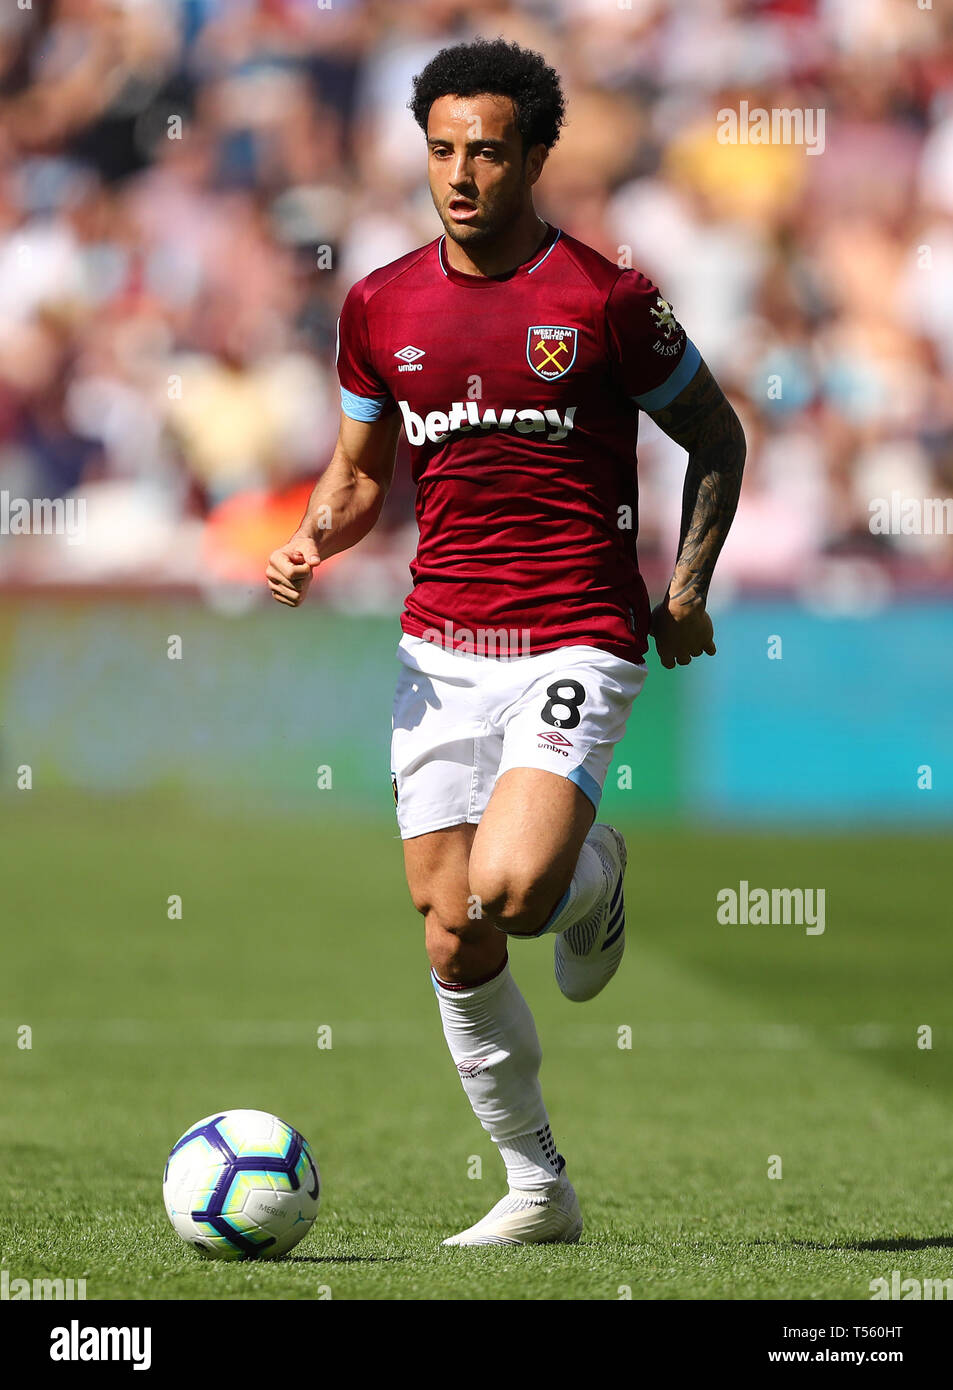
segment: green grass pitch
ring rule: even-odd
[[[939,889],[950,845],[939,836],[815,836],[629,829],[628,951],[621,973],[600,998],[582,1007],[563,1000],[553,982],[550,941],[514,944],[513,973],[533,1006],[544,1050],[543,1083],[555,1135],[581,1199],[587,1229],[578,1247],[442,1250],[439,1241],[479,1217],[504,1191],[494,1146],[473,1119],[443,1043],[418,922],[403,883],[399,840],[391,826],[214,816],[160,802],[50,802],[35,790],[5,805],[5,939],[0,1001],[0,1255],[10,1277],[86,1278],[88,1299],[620,1299],[861,1299],[875,1277],[950,1278],[953,1266],[949,983],[953,954],[948,901]],[[188,1125],[215,1109],[245,1106],[275,1111],[309,1137],[323,1174],[322,1212],[308,1239],[281,1263],[204,1263],[172,1233],[161,1204],[160,1181],[167,1149]],[[812,937],[796,926],[717,926],[714,895],[746,878],[752,885],[826,888],[826,932]],[[182,895],[183,920],[168,920],[169,895]],[[932,1027],[932,1049],[916,1046],[920,1026]],[[332,1047],[318,1048],[318,1028],[330,1025]],[[32,1048],[17,1046],[20,1026],[32,1028]],[[781,1178],[768,1177],[772,1155],[781,1157]]]

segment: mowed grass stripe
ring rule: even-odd
[[[951,944],[934,902],[922,901],[910,929],[910,887],[932,871],[937,842],[885,837],[840,842],[691,837],[694,860],[685,867],[686,835],[629,836],[652,867],[630,884],[630,954],[606,995],[582,1008],[562,1000],[553,984],[548,943],[515,945],[513,971],[534,1007],[544,1047],[544,1089],[587,1216],[584,1243],[573,1249],[442,1251],[439,1239],[482,1213],[503,1191],[494,1147],[473,1120],[444,1050],[416,918],[407,900],[391,832],[358,827],[242,825],[139,805],[91,809],[81,823],[36,801],[12,829],[13,902],[24,920],[9,933],[0,1010],[9,1023],[34,1026],[33,1051],[1,1050],[2,1260],[13,1276],[87,1277],[90,1298],[422,1298],[500,1299],[647,1298],[868,1298],[868,1281],[897,1268],[916,1277],[950,1277],[953,1252],[946,1192],[950,1071],[943,1045]],[[278,1265],[204,1265],[169,1229],[158,1195],[165,1152],[184,1127],[220,1105],[270,1108],[300,1127],[314,1145],[326,1184],[320,1220],[302,1250]],[[829,878],[829,897],[854,904],[821,938],[796,938],[789,928],[716,928],[708,885],[744,862],[762,883],[795,859]],[[916,1049],[912,1021],[934,1023],[940,1043],[929,1053]],[[183,894],[183,921],[165,918],[165,897]],[[316,1028],[331,1025],[332,1050],[317,1049]],[[767,1178],[770,1155],[781,1155],[783,1178]],[[632,1027],[632,1049],[618,1048],[619,1027]],[[467,1178],[477,1156],[484,1176]]]

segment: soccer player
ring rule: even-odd
[[[705,602],[715,563],[735,511],[746,449],[734,412],[656,286],[636,270],[623,269],[536,215],[532,194],[565,117],[559,78],[541,56],[499,39],[444,48],[415,79],[411,108],[427,139],[430,190],[444,235],[361,279],[346,295],[338,326],[337,365],[343,398],[339,440],[296,534],[269,558],[267,581],[278,603],[300,605],[320,561],[360,541],[376,525],[392,476],[399,429],[406,431],[415,483],[419,540],[397,653],[401,666],[394,700],[391,772],[410,895],[425,922],[431,973],[447,1044],[474,1113],[500,1149],[510,1190],[482,1220],[443,1244],[472,1245],[578,1241],[583,1226],[578,1201],[551,1133],[538,1076],[542,1056],[532,1014],[509,969],[508,938],[552,938],[557,987],[572,1001],[590,1000],[606,986],[623,956],[625,843],[617,829],[594,822],[610,760],[645,677],[649,634],[669,670],[716,650]],[[668,591],[652,614],[637,562],[636,436],[640,409],[688,451],[679,549]]]

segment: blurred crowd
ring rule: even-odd
[[[718,575],[726,588],[806,585],[833,566],[851,566],[862,588],[953,585],[953,535],[872,534],[869,515],[875,498],[953,498],[953,11],[940,0],[461,0],[39,0],[11,3],[0,9],[0,488],[13,498],[86,498],[85,544],[0,536],[0,584],[259,585],[266,553],[289,535],[334,444],[340,406],[333,350],[338,309],[353,280],[441,234],[427,186],[424,139],[406,107],[412,77],[447,43],[500,34],[542,52],[562,76],[570,118],[537,186],[537,211],[550,222],[654,279],[743,416],[750,448],[744,500]],[[378,530],[320,579],[327,599],[355,608],[388,609],[404,594],[414,541],[413,491],[402,441],[395,484]],[[674,557],[685,456],[643,418],[640,447],[642,568],[662,586]],[[826,113],[823,154],[792,144],[720,143],[718,111],[802,107]]]

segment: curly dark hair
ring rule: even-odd
[[[538,53],[520,47],[517,43],[498,38],[493,40],[479,39],[440,50],[413,81],[413,96],[408,105],[418,125],[426,134],[429,110],[434,100],[447,95],[466,96],[492,94],[510,97],[514,104],[517,127],[521,135],[524,156],[533,145],[543,144],[549,151],[559,138],[559,130],[565,121],[565,105],[558,73]]]

